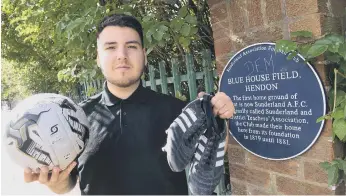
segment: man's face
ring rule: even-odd
[[[121,87],[129,87],[135,84],[139,81],[144,69],[146,62],[146,55],[145,50],[146,49],[142,48],[141,40],[138,33],[134,29],[127,27],[109,26],[105,28],[99,35],[97,47],[98,55],[97,59],[98,65],[101,69],[107,81],[116,86]]]

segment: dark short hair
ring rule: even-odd
[[[106,26],[111,26],[128,27],[133,29],[139,34],[139,38],[140,36],[142,46],[144,47],[143,36],[143,31],[142,26],[138,20],[135,17],[123,14],[115,14],[104,17],[103,19],[99,24],[97,28],[97,37],[98,39],[100,34]]]

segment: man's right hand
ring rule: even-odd
[[[75,182],[71,182],[70,175],[71,172],[76,165],[77,164],[76,162],[72,162],[65,170],[61,171],[61,169],[57,167],[54,167],[52,171],[51,175],[49,175],[49,170],[47,166],[44,166],[39,169],[39,172],[35,173],[29,168],[25,168],[24,173],[24,181],[28,183],[36,181],[38,181],[42,184],[44,184],[49,187],[52,191],[59,194],[69,192],[73,187]]]

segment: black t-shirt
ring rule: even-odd
[[[78,159],[78,170],[80,186],[82,194],[94,195],[121,194],[153,194],[157,195],[166,194],[188,194],[185,172],[172,172],[169,167],[165,153],[161,149],[165,145],[167,136],[165,131],[173,121],[180,113],[185,104],[184,102],[171,96],[157,93],[140,85],[132,95],[127,100],[121,100],[110,93],[105,85],[104,91],[99,94],[84,101],[81,105],[88,117],[90,124],[89,138],[86,143],[85,149]]]

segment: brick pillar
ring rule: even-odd
[[[341,17],[345,10],[346,4],[346,0],[209,0],[208,3],[210,8],[217,65],[217,71],[220,74],[232,55],[244,47],[259,42],[274,42],[281,38],[289,39],[291,31],[306,30],[312,31],[315,36],[320,36],[329,31],[341,31]],[[328,120],[320,136],[313,146],[307,151],[298,157],[284,161],[272,161],[260,158],[243,149],[233,138],[230,138],[228,146],[228,154],[230,165],[230,170],[232,190],[232,194],[294,194],[298,195],[309,194],[323,194],[327,195],[341,194],[345,194],[345,188],[343,184],[333,190],[327,186],[327,175],[325,171],[320,168],[319,163],[325,161],[331,161],[335,156],[335,152],[341,147],[332,142],[331,133],[332,123]],[[320,76],[327,91],[330,87],[326,79],[325,66],[322,64],[314,65]]]

